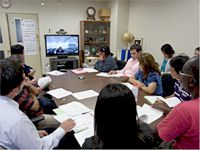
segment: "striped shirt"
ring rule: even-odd
[[[181,86],[179,81],[176,80],[174,86],[174,96],[175,96],[181,100],[182,101],[188,101],[192,99],[192,98],[191,94],[183,90]]]

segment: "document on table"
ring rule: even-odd
[[[120,77],[125,76],[121,73],[115,74],[110,74],[102,72],[99,73],[95,75],[97,76],[104,77]]]
[[[75,116],[89,112],[93,111],[84,105],[78,102],[74,102],[76,101],[63,105],[59,106],[60,109],[72,117],[76,117]]]
[[[132,91],[133,95],[134,93],[135,99],[137,102],[138,94],[138,87],[135,86],[127,82],[123,83],[120,83],[125,85]]]
[[[155,101],[159,99],[160,100],[164,101],[169,107],[174,107],[180,103],[182,102],[176,97],[174,97],[166,98],[166,99],[161,96],[145,96],[143,97],[151,103],[151,104],[155,103]]]
[[[98,72],[98,70],[91,68],[77,68],[79,69],[75,69],[71,70],[72,72],[76,74],[89,73]]]
[[[71,95],[73,93],[70,91],[68,91],[62,88],[57,88],[59,89],[54,89],[47,92],[49,94],[58,99]]]
[[[158,119],[162,116],[163,116],[163,112],[153,108],[150,106],[146,104],[144,104],[141,108],[138,104],[137,107],[137,111],[139,119],[140,119],[144,122],[148,124],[149,124]]]
[[[89,73],[97,72],[99,71],[93,68],[83,68],[83,70]]]
[[[71,94],[76,98],[76,99],[81,100],[92,97],[98,96],[100,94],[93,90],[86,90],[88,91],[84,91]]]
[[[47,74],[57,76],[64,75],[65,73],[55,70],[54,71],[48,72],[47,73]]]

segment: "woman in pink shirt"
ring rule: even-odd
[[[121,73],[125,75],[123,76],[132,77],[139,69],[139,65],[138,58],[141,53],[142,53],[142,49],[140,45],[139,44],[135,44],[131,46],[130,49],[131,58],[128,60],[125,66],[122,70],[113,70],[108,73],[110,74],[114,74]]]

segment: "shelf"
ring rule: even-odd
[[[85,35],[106,35],[111,33],[109,32],[105,33],[85,33]]]

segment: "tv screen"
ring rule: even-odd
[[[46,54],[46,56],[53,56],[70,55],[78,55],[79,53],[79,35],[45,35]]]

